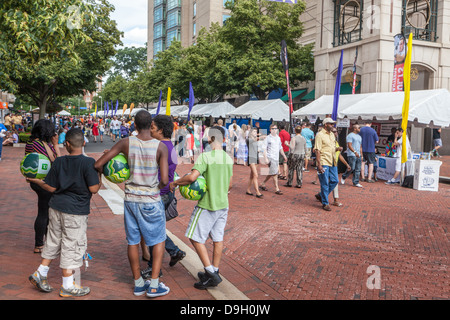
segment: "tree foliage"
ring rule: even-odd
[[[194,45],[183,49],[179,41],[173,41],[168,49],[158,53],[152,61],[137,74],[135,78],[128,81],[127,89],[131,94],[122,94],[121,99],[128,97],[127,103],[157,102],[162,89],[163,99],[167,99],[167,88],[172,87],[172,100],[180,103],[189,97],[189,82],[192,82],[196,99],[202,102],[212,102],[221,100],[226,95],[254,94],[260,99],[265,99],[272,90],[287,87],[285,74],[280,59],[281,41],[285,40],[288,47],[290,79],[291,88],[302,82],[314,79],[313,45],[303,46],[297,44],[303,33],[303,26],[300,20],[300,15],[305,9],[305,4],[301,1],[294,5],[263,0],[236,0],[227,4],[231,11],[231,15],[223,26],[214,23],[208,30],[201,28]],[[123,88],[125,78],[106,84],[112,86],[111,91],[117,92],[116,98]],[[109,92],[109,88],[104,89]]]
[[[96,81],[110,68],[109,58],[115,54],[115,46],[121,43],[120,39],[121,33],[117,29],[116,22],[110,19],[110,14],[115,8],[105,0],[70,0],[62,1],[40,0],[26,0],[22,1],[2,0],[0,4],[0,71],[0,86],[17,95],[27,95],[39,106],[41,119],[45,115],[47,106],[52,104],[63,97],[80,94],[85,90],[95,90]]]

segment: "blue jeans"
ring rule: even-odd
[[[352,179],[353,185],[357,185],[359,183],[359,179],[361,171],[361,158],[359,157],[353,156],[349,156],[348,159],[348,163],[351,168],[351,170],[345,172],[342,176],[344,180],[353,173],[353,177]]]
[[[321,186],[320,193],[323,205],[328,205],[329,203],[328,199],[329,195],[334,189],[338,183],[338,171],[336,166],[322,166],[324,170],[324,173],[319,173],[318,176],[320,183]]]
[[[3,148],[2,142],[3,144],[3,139],[4,138],[0,137],[0,158],[1,160],[2,150],[2,146]]]
[[[170,237],[166,235],[165,246],[165,250],[170,254],[168,255],[172,256],[176,255],[179,250],[180,250],[174,243],[170,238]],[[166,210],[173,199],[174,197],[174,192],[169,192],[168,194],[162,195],[161,194],[161,199],[164,205],[164,209]],[[149,247],[150,258],[148,262],[148,266],[151,267],[152,265],[152,253],[153,247]]]

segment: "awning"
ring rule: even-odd
[[[341,85],[340,94],[344,95],[347,94],[352,94],[352,91],[353,85],[349,83],[342,83]],[[360,89],[361,83],[360,81],[356,87],[355,86],[355,91],[358,91]]]
[[[315,100],[315,89],[314,89],[308,93],[303,97],[302,96],[301,101],[310,101]]]
[[[293,99],[297,97],[306,91],[306,89],[302,89],[300,90],[296,90],[291,92],[292,96],[292,100]],[[288,94],[284,95],[281,99],[283,101],[288,101],[289,99]]]

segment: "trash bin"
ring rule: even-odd
[[[442,163],[441,161],[431,160],[415,160],[414,180],[413,189],[417,190],[426,191],[438,191],[439,181],[439,175],[440,167]]]

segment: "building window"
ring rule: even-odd
[[[334,0],[334,32],[333,46],[338,46],[357,41],[362,39],[363,11],[363,0]]]
[[[164,18],[164,9],[162,6],[157,8],[154,11],[154,23],[157,23],[163,20]]]
[[[227,19],[230,18],[230,15],[222,15],[222,20],[224,26],[225,24]]]
[[[168,29],[171,28],[178,26],[181,24],[181,11],[176,10],[178,11],[173,11],[168,14],[167,17],[167,27]]]
[[[156,39],[163,37],[165,32],[164,24],[162,23],[158,23],[160,24],[154,25],[154,31],[153,38]]]
[[[193,23],[193,36],[196,36],[196,23]]]
[[[197,5],[195,2],[193,5],[193,17],[196,17],[197,11]]]
[[[153,43],[153,55],[156,56],[158,52],[163,51],[164,49],[164,39],[158,39],[160,40],[155,40]]]
[[[180,31],[179,29],[175,29],[167,32],[166,47],[169,48],[171,44],[171,42],[175,40],[180,41]]]
[[[180,6],[181,6],[181,0],[168,0],[167,3],[167,9],[168,11]]]
[[[154,0],[154,7],[156,7],[164,3],[166,1],[162,0]]]
[[[402,21],[402,31],[405,36],[413,32],[413,38],[419,40],[437,42],[437,22],[438,0],[403,0]]]

